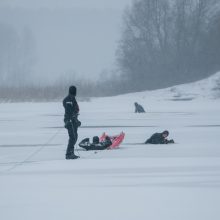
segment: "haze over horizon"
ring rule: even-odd
[[[84,78],[95,79],[99,76],[102,71],[110,72],[114,69],[115,53],[121,32],[122,17],[123,11],[130,1],[129,0],[113,1],[101,0],[87,1],[73,0],[55,1],[49,0],[41,1],[15,0],[10,1],[0,0],[0,23],[8,24],[21,33],[26,27],[32,32],[34,43],[35,62],[33,68],[33,76],[34,80],[46,82],[53,81],[61,76],[65,77],[65,73],[73,73]]]
[[[57,1],[51,0],[40,0],[36,1],[32,0],[9,0],[11,1],[5,0],[1,0],[0,3],[2,6],[19,7],[30,9],[42,8],[43,7],[52,9],[71,8],[84,8],[95,9],[93,8],[100,9],[122,9],[132,1],[129,0],[110,0],[112,1],[104,0],[94,0],[90,1],[82,0],[61,0]]]

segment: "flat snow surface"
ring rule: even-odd
[[[94,151],[87,152],[78,148],[75,154],[80,154],[81,158],[77,160],[67,161],[64,158],[68,136],[66,131],[63,127],[63,108],[61,103],[32,103],[0,104],[0,215],[2,220],[51,220],[65,219],[90,220],[173,220],[208,220],[220,220],[220,125],[220,100],[212,98],[210,94],[198,96],[193,96],[193,100],[183,99],[176,100],[174,91],[180,91],[185,94],[190,89],[190,85],[183,85],[175,89],[170,89],[124,95],[116,97],[93,99],[89,102],[80,103],[81,114],[79,118],[82,122],[82,126],[79,130],[79,139],[101,135],[104,131],[110,134],[116,134],[123,131],[127,134],[120,149],[116,150]],[[153,133],[162,131],[168,129],[171,137],[177,142],[172,145],[145,145],[141,144]],[[136,101],[143,105],[147,112],[146,114],[135,114],[133,103]],[[197,87],[192,91],[202,91]]]

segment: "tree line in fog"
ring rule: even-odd
[[[127,9],[124,15],[124,28],[121,41],[118,50],[118,62],[123,78],[127,83],[127,91],[132,91],[161,88],[177,84],[195,81],[210,75],[220,70],[220,8],[219,1],[211,0],[135,0],[131,8]]]
[[[23,101],[30,100],[37,101],[57,100],[63,97],[67,93],[69,85],[73,84],[78,86],[79,96],[83,97],[100,96],[105,96],[137,91],[156,89],[198,80],[208,76],[220,70],[220,6],[217,0],[134,0],[132,5],[125,10],[123,18],[123,28],[120,41],[116,53],[116,65],[110,77],[103,77],[104,72],[96,82],[83,79],[76,78],[75,73],[71,73],[67,75],[63,75],[60,79],[49,85],[40,85],[32,81],[31,75],[34,67],[35,59],[35,46],[34,37],[30,29],[27,28],[19,32],[9,25],[0,23],[0,100],[16,100]]]

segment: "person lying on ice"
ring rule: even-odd
[[[89,150],[104,150],[111,146],[112,144],[112,143],[109,137],[107,135],[104,140],[100,142],[98,136],[94,136],[93,138],[93,142],[91,144],[89,138],[86,138],[82,140],[79,144],[79,146],[83,148],[88,151]]]
[[[166,130],[161,133],[156,133],[151,136],[148,140],[146,140],[145,144],[165,144],[174,143],[174,140],[170,139],[172,140],[168,140],[167,138],[169,134],[170,133]]]
[[[145,111],[143,107],[139,104],[136,102],[134,103],[135,107],[135,113],[145,113]]]

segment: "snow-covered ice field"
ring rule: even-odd
[[[66,161],[64,157],[68,138],[67,132],[63,127],[63,110],[62,103],[6,103],[0,104],[0,219],[5,220],[73,219],[82,220],[173,220],[220,220],[220,113],[220,100],[196,95],[194,90],[193,94],[185,94],[183,87],[170,89],[124,95],[115,97],[93,99],[89,102],[79,102],[81,111],[79,118],[82,122],[82,126],[79,130],[79,139],[101,135],[104,131],[110,134],[116,134],[122,131],[126,133],[125,139],[119,150],[109,150],[96,152],[77,149],[76,154],[80,154],[80,160]],[[169,145],[141,145],[153,132],[160,132],[166,129],[170,131],[170,137],[175,140],[177,144]],[[140,102],[146,108],[147,114],[134,114],[134,101]]]

